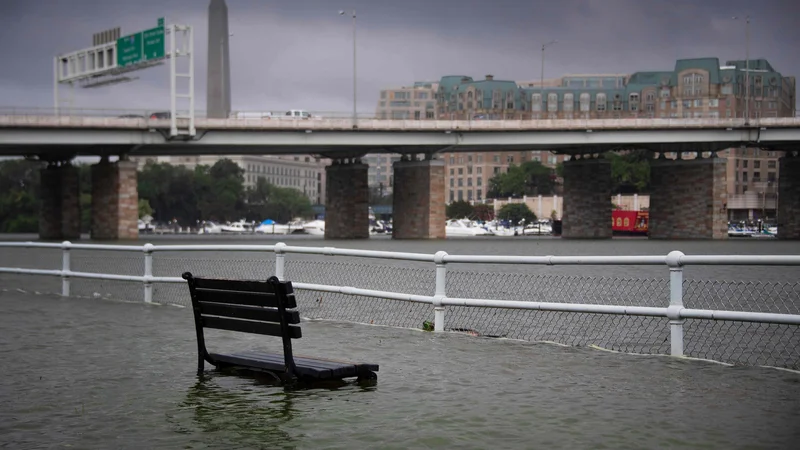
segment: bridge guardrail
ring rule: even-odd
[[[517,130],[523,129],[540,130],[572,130],[593,131],[627,129],[692,129],[715,128],[730,129],[762,127],[760,128],[800,127],[800,117],[753,118],[746,124],[743,118],[661,118],[577,119],[499,119],[495,120],[459,119],[392,119],[380,118],[371,113],[359,113],[356,124],[359,129],[412,130]],[[0,106],[0,126],[53,126],[68,127],[121,126],[135,128],[138,119],[143,119],[148,127],[169,127],[169,118],[150,118],[154,113],[166,111],[155,109],[135,109],[49,108]],[[232,111],[228,118],[208,118],[205,111],[195,111],[196,126],[217,129],[262,128],[353,129],[353,112],[321,111],[310,111],[311,118],[301,118],[285,116],[285,111]]]
[[[167,304],[189,305],[180,272],[187,270],[205,275],[263,279],[273,274],[294,281],[304,317],[417,328],[429,321],[435,331],[460,331],[478,335],[577,345],[595,345],[625,352],[697,357],[736,364],[765,365],[800,370],[800,282],[748,282],[713,280],[684,280],[683,268],[688,265],[771,265],[800,266],[800,255],[686,255],[677,251],[661,256],[504,256],[431,254],[277,245],[107,245],[62,243],[0,242],[0,249],[48,249],[61,254],[59,267],[0,267],[0,274],[59,277],[62,296],[107,296],[103,291],[113,292],[112,298]],[[452,269],[451,265],[509,265],[520,266],[591,265],[664,266],[669,276],[659,278],[582,277],[502,272],[475,272]],[[273,253],[273,259],[229,259],[218,256],[222,252],[258,254]],[[380,260],[389,265],[354,263],[353,258]],[[204,257],[202,252],[214,252],[215,257]],[[97,251],[112,254],[98,258]],[[308,259],[309,254],[323,259]]]

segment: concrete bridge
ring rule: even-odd
[[[402,153],[403,159],[395,163],[394,238],[444,238],[445,205],[444,162],[433,158],[438,151],[548,150],[575,156],[564,165],[564,238],[610,238],[611,163],[597,156],[607,150],[648,149],[660,154],[652,166],[651,238],[698,239],[723,239],[727,237],[726,194],[726,163],[714,153],[730,147],[746,146],[787,152],[780,164],[778,223],[779,238],[800,239],[800,145],[800,118],[725,119],[514,120],[476,121],[270,118],[260,119],[195,119],[196,134],[169,136],[170,121],[162,119],[41,115],[0,115],[0,155],[34,156],[51,163],[43,172],[41,238],[74,240],[78,235],[77,172],[68,162],[78,155],[103,156],[92,172],[93,210],[93,239],[136,238],[136,166],[125,158],[132,155],[263,154],[317,154],[334,160],[327,170],[326,238],[368,238],[367,167],[359,159],[367,153]],[[118,155],[121,161],[112,164],[104,157]],[[677,153],[677,159],[666,159],[665,153]],[[676,198],[685,199],[673,210]],[[682,159],[683,154],[692,154],[695,159]]]

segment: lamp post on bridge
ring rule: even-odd
[[[353,43],[353,128],[357,128],[357,85],[356,44],[356,11],[354,8],[352,11],[352,21]],[[347,13],[343,10],[339,10],[339,16],[343,16]]]
[[[544,114],[544,106],[543,87],[544,73],[545,53],[545,49],[550,46],[555,44],[559,41],[555,40],[552,40],[543,44],[541,48],[541,58],[540,89],[540,103],[541,113]]]
[[[750,92],[749,71],[750,73],[749,64],[749,49],[750,31],[749,33],[750,16],[748,15],[744,17],[745,23],[745,36],[746,40],[745,51],[746,55],[745,64],[745,110],[743,114],[745,125],[749,125],[749,115],[750,111],[749,106]],[[739,16],[734,16],[732,20],[738,20]]]

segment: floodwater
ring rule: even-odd
[[[296,354],[350,359],[381,364],[376,384],[288,390],[258,379],[213,373],[209,366],[205,376],[197,377],[195,338],[190,308],[28,294],[0,289],[3,312],[0,316],[0,446],[17,449],[38,448],[226,448],[249,449],[296,448],[475,448],[794,448],[800,435],[800,374],[758,367],[731,367],[713,363],[660,356],[637,356],[589,349],[476,337],[454,333],[433,334],[416,330],[317,321],[304,323],[304,337],[297,341]],[[210,348],[280,348],[275,339],[221,333],[209,337]]]

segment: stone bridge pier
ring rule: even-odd
[[[368,165],[361,162],[361,158],[344,158],[342,159],[333,159],[332,164],[326,167],[326,182],[325,227],[325,239],[369,239],[369,200],[368,177]]]
[[[800,239],[800,156],[792,151],[788,151],[779,161],[778,208],[777,217],[778,239],[795,240]]]
[[[701,158],[702,154],[698,154],[696,159],[689,160],[661,158],[651,161],[651,189],[649,223],[649,238],[654,239],[728,239],[727,214],[726,159],[717,157],[713,152],[710,158]]]
[[[415,156],[410,157],[405,154],[401,160],[393,164],[394,181],[393,206],[393,239],[445,239],[446,212],[445,203],[445,164],[443,160],[432,159],[432,155],[427,154],[424,160],[417,160]]]
[[[133,239],[138,238],[138,204],[137,163],[123,159],[113,163],[109,162],[108,157],[103,157],[100,162],[91,167],[92,190],[91,238],[97,240],[110,240]]]
[[[58,162],[49,162],[46,168],[41,169],[40,174],[41,183],[40,194],[41,202],[39,224],[39,238],[45,240],[74,240],[80,238],[81,213],[80,206],[79,175],[78,168],[74,166],[68,161],[60,161]]]
[[[574,158],[563,163],[564,190],[563,197],[562,238],[582,238],[603,239],[612,237],[611,216],[612,212],[611,197],[611,164],[609,160],[601,156],[589,159],[585,156],[579,159]]]

